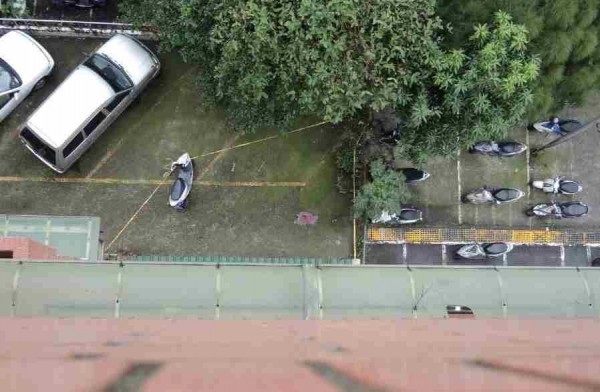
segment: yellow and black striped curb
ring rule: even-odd
[[[600,246],[600,232],[585,232],[572,230],[540,229],[494,229],[472,228],[398,228],[371,226],[367,229],[367,241],[373,243],[399,243],[422,244],[443,244],[477,242],[505,242],[534,245],[583,245]]]

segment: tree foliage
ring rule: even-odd
[[[598,40],[600,33],[600,0],[535,0],[523,1],[501,0],[461,0],[459,8],[454,0],[440,0],[439,12],[442,18],[451,23],[454,28],[448,42],[459,48],[470,33],[472,24],[486,22],[496,10],[503,9],[510,13],[518,23],[523,24],[530,32],[532,52],[539,54],[543,65],[540,76],[534,88],[534,101],[529,110],[530,119],[545,117],[552,111],[560,109],[565,103],[578,104],[586,97],[587,93],[600,87],[600,46]]]
[[[393,107],[407,105],[423,77],[422,66],[432,62],[437,47],[436,32],[442,27],[439,19],[434,16],[434,0],[372,0],[368,2],[357,0],[300,0],[127,0],[120,3],[124,19],[139,23],[148,23],[159,27],[162,40],[167,47],[180,49],[187,59],[203,64],[204,86],[212,97],[247,127],[285,121],[303,114],[315,115],[333,122],[344,120],[365,109],[380,110],[389,106]]]
[[[23,17],[26,14],[25,3],[24,1],[8,0],[0,1],[0,17],[9,18]]]
[[[370,163],[370,169],[371,181],[365,184],[357,195],[354,205],[354,213],[357,218],[367,217],[370,219],[374,219],[380,216],[384,210],[391,214],[399,213],[403,204],[411,200],[412,196],[406,185],[404,176],[399,172],[386,168],[385,164],[380,160]]]
[[[477,25],[469,38],[469,42],[460,49],[442,50],[430,72],[432,77],[423,81],[422,93],[417,96],[414,104],[405,116],[409,120],[400,145],[396,150],[396,154],[417,161],[422,161],[430,155],[448,155],[456,153],[461,147],[469,146],[481,139],[498,139],[504,137],[506,131],[518,122],[533,99],[531,88],[539,73],[539,60],[527,53],[528,34],[524,26],[513,23],[508,13],[496,12],[492,25],[485,24]]]
[[[203,87],[207,97],[211,97],[245,128],[285,123],[301,115],[317,116],[327,121],[338,122],[366,112],[392,108],[405,123],[401,153],[419,161],[431,155],[448,155],[480,138],[497,138],[518,121],[531,99],[530,85],[537,75],[538,62],[527,54],[528,33],[522,26],[513,23],[507,13],[498,12],[492,25],[480,24],[460,49],[444,49],[439,41],[443,30],[441,22],[434,14],[434,0],[299,0],[127,0],[122,3],[125,18],[138,23],[149,23],[158,27],[165,47],[179,49],[186,59],[202,64]]]

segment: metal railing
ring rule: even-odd
[[[162,262],[185,263],[222,264],[262,264],[305,265],[352,265],[353,260],[349,258],[313,258],[291,257],[238,257],[216,256],[184,256],[150,255],[140,255],[136,256],[125,256],[120,260],[131,262]]]
[[[116,33],[126,33],[145,40],[157,40],[157,29],[148,26],[141,29],[142,30],[135,29],[133,25],[124,23],[84,21],[62,20],[26,19],[12,18],[0,18],[0,34],[8,30],[21,30],[39,36],[85,37],[89,38],[93,37],[104,38]]]

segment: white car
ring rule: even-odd
[[[28,119],[20,133],[21,140],[32,153],[45,164],[58,173],[63,173],[78,160],[81,156],[139,95],[160,70],[159,60],[149,49],[135,38],[122,34],[116,34],[102,45],[71,73]]]
[[[51,72],[54,66],[54,61],[48,52],[36,41],[24,32],[16,31],[11,31],[0,37],[0,121],[7,117],[17,105],[25,99],[32,90],[40,88],[44,85],[45,79]]]

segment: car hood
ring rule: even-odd
[[[85,66],[79,65],[70,75],[38,108],[30,117],[27,124],[41,136],[54,148],[59,147],[66,143],[80,126],[115,94],[114,90],[97,74]]]
[[[116,63],[121,66],[135,84],[139,84],[148,74],[152,72],[155,65],[154,56],[149,53],[139,42],[125,35],[119,34],[113,37],[98,49],[97,53],[101,53],[108,57]]]
[[[11,31],[0,38],[0,57],[10,65],[17,73],[24,84],[26,84],[36,80],[47,73],[53,67],[54,63],[51,57],[35,40],[24,33],[17,31]]]

